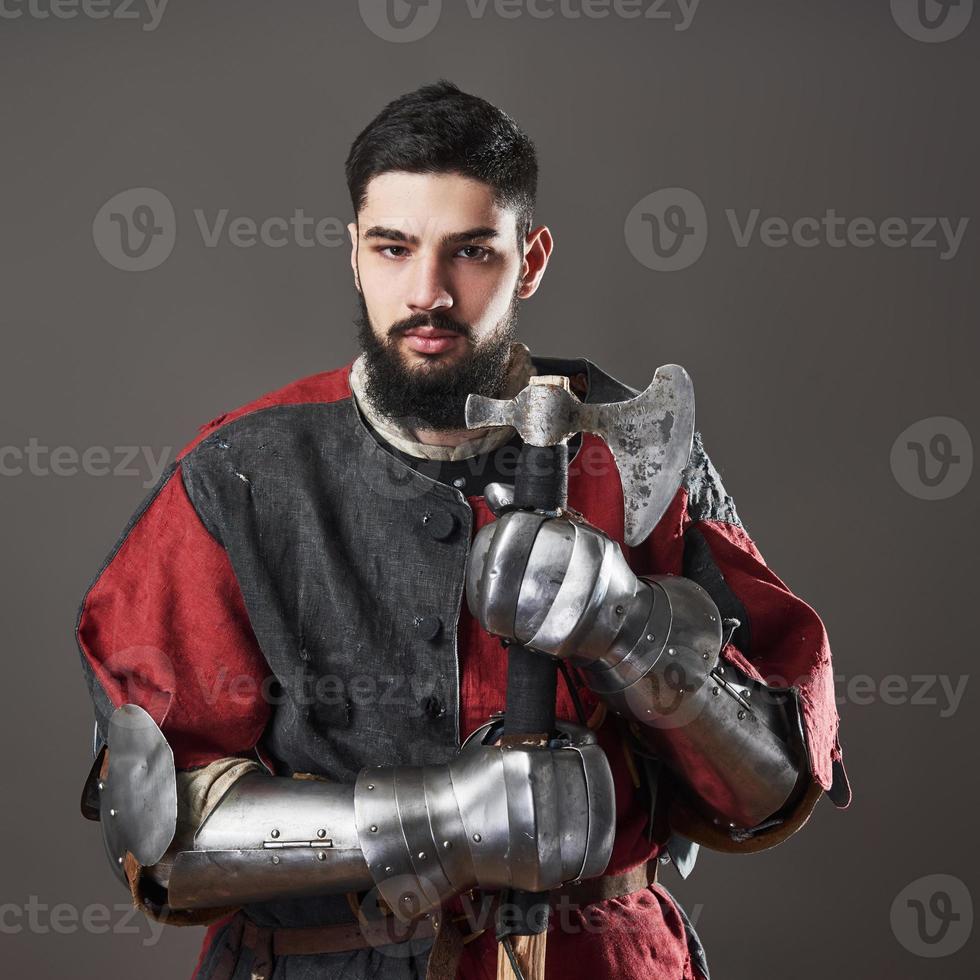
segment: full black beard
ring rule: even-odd
[[[498,397],[507,379],[512,344],[516,335],[518,299],[516,288],[509,309],[492,335],[478,346],[473,345],[471,326],[439,311],[417,314],[390,327],[385,340],[379,339],[372,330],[363,294],[359,293],[360,316],[355,319],[364,356],[366,393],[375,408],[383,415],[410,428],[440,431],[465,429],[465,402],[470,393]],[[391,339],[410,329],[426,325],[461,333],[470,352],[460,361],[444,367],[436,362],[414,369],[407,367]]]

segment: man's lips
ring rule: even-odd
[[[442,352],[451,348],[462,339],[462,335],[453,331],[426,326],[414,328],[404,332],[407,344],[413,351],[429,354]]]

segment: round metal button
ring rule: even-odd
[[[423,526],[434,540],[447,540],[456,530],[457,522],[456,518],[450,511],[440,510],[425,511],[422,517]]]
[[[415,626],[420,637],[428,641],[434,641],[440,632],[442,627],[442,620],[437,616],[429,615],[415,618]]]

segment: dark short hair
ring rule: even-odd
[[[487,183],[493,190],[496,204],[515,210],[519,247],[531,228],[537,187],[537,162],[534,144],[511,117],[484,99],[462,92],[453,82],[443,79],[403,95],[388,104],[354,140],[345,164],[347,183],[356,216],[366,201],[368,182],[374,177],[393,170],[414,173],[455,173]]]

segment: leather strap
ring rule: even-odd
[[[356,920],[318,927],[286,927],[270,928],[259,926],[242,914],[242,944],[253,953],[252,980],[269,980],[275,956],[310,955],[347,951],[419,939],[436,937],[429,958],[427,980],[451,980],[454,976],[463,945],[479,933],[464,936],[453,917],[442,911],[406,925],[390,916],[375,920],[360,914]],[[619,875],[602,876],[563,886],[551,891],[551,907],[586,906],[641,890],[657,880],[658,860],[654,858]],[[475,890],[469,894],[479,900],[487,894]],[[492,893],[494,907],[498,894]]]
[[[566,885],[552,891],[552,905],[564,898],[566,904],[581,906],[591,905],[611,898],[620,897],[641,890],[657,880],[658,859],[653,858],[648,861],[618,875],[597,877]]]

